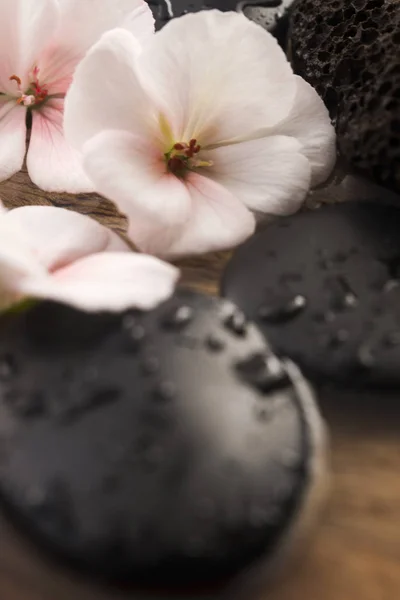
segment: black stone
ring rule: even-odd
[[[224,12],[229,11],[235,11],[242,12],[251,20],[255,22],[274,35],[282,45],[285,45],[289,20],[288,18],[289,12],[294,0],[170,0],[170,3],[163,0],[147,0],[155,18],[156,22],[156,28],[160,29],[169,21],[173,18],[176,18],[188,13],[195,13],[204,10],[217,9]]]
[[[271,353],[260,333],[228,302],[182,291],[154,311],[91,315],[52,303],[39,304],[23,312],[0,317],[0,445],[5,448],[0,458],[0,497],[3,508],[16,525],[40,547],[86,573],[143,587],[176,588],[212,584],[231,577],[263,556],[272,555],[296,514],[311,480],[311,463],[316,449],[311,442],[313,425],[309,417],[310,398],[303,397],[285,365]],[[286,457],[296,457],[289,465]],[[9,401],[14,393],[18,402]]]
[[[237,250],[227,268],[222,281],[222,294],[238,305],[250,319],[254,319],[265,333],[275,352],[294,359],[306,374],[314,380],[354,386],[374,385],[399,387],[400,383],[400,234],[400,209],[379,204],[347,203],[342,205],[328,206],[276,221]],[[294,305],[294,298],[305,298],[306,302],[297,301],[301,310],[292,312],[287,309]]]
[[[400,3],[396,0],[296,0],[291,15],[290,36],[291,58],[295,72],[303,76],[320,93],[336,122],[339,148],[343,157],[353,165],[362,170],[379,183],[400,192],[400,172],[398,167],[400,159],[400,74],[399,54],[400,34]]]

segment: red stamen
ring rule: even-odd
[[[181,158],[177,157],[173,157],[168,160],[168,167],[171,172],[174,172],[179,171],[185,168],[185,164],[183,160]]]
[[[181,143],[175,143],[173,147],[173,149],[180,151],[184,150],[185,149],[185,145]]]
[[[196,154],[200,152],[201,147],[200,145],[196,145],[193,150],[194,153]]]

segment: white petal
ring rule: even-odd
[[[9,80],[9,76],[16,75],[22,80],[23,89],[29,83],[28,78],[29,71],[35,63],[42,50],[49,40],[58,23],[59,13],[57,0],[0,0],[0,91],[17,95],[17,86],[15,82]]]
[[[31,249],[34,256],[48,270],[55,271],[85,256],[95,253],[103,252],[112,249],[124,251],[129,251],[127,245],[108,229],[89,217],[67,209],[45,206],[25,206],[10,211],[2,218],[12,226],[18,226],[24,233],[25,240]]]
[[[70,146],[65,139],[63,131],[63,119],[64,99],[52,99],[43,105],[40,109],[33,111],[32,131],[27,158],[27,165],[29,174],[33,182],[40,188],[50,192],[85,193],[94,191],[93,184],[84,172],[80,153]]]
[[[130,308],[148,310],[153,308],[171,296],[180,272],[174,267],[155,258],[133,253],[102,253],[86,257],[59,271],[52,278],[44,279],[38,279],[24,280],[24,292],[30,296],[50,299],[68,304],[86,311],[120,311]]]
[[[19,227],[6,221],[6,216],[3,212],[0,217],[0,308],[3,308],[9,298],[20,293],[21,283],[27,277],[43,277],[46,273],[46,271],[35,258]]]
[[[200,144],[207,145],[249,136],[260,128],[273,126],[286,117],[293,104],[296,88],[292,70],[282,50],[273,36],[238,13],[212,10],[187,15],[171,21],[148,42],[138,62],[145,84],[151,86],[153,96],[172,125],[177,140],[182,141],[197,138]]]
[[[297,91],[293,107],[288,117],[273,130],[272,134],[292,136],[299,140],[303,146],[302,152],[310,161],[312,172],[311,186],[325,182],[332,171],[336,162],[336,135],[327,108],[315,90],[304,80],[296,75]]]
[[[148,96],[143,89],[136,72],[136,59],[140,51],[140,46],[133,36],[126,31],[119,29],[105,34],[100,41],[89,52],[77,68],[72,85],[66,98],[64,127],[68,141],[79,149],[88,140],[104,129],[129,130],[139,135],[148,135],[151,104]],[[158,118],[154,113],[153,118]]]
[[[192,208],[190,218],[181,229],[180,235],[165,249],[163,254],[173,257],[184,255],[192,255],[221,250],[233,247],[241,243],[254,233],[255,225],[254,215],[229,191],[210,179],[197,174],[192,173],[187,177],[186,182],[192,201]]]
[[[208,169],[210,176],[228,189],[235,195],[247,206],[253,210],[276,215],[290,214],[299,209],[305,198],[310,186],[310,163],[302,153],[302,146],[296,139],[284,136],[273,136],[214,149],[206,154],[205,158],[213,161],[213,167]]]
[[[107,31],[119,27],[124,28],[133,33],[140,43],[145,43],[154,33],[154,19],[148,4],[142,0],[59,0],[60,8],[60,24],[40,62],[41,73],[45,81],[51,86],[51,92],[65,91],[65,79],[68,75],[71,79],[76,66],[86,53],[100,38]]]
[[[180,179],[167,172],[163,157],[159,149],[144,139],[125,132],[113,131],[105,131],[84,144],[84,165],[98,192],[115,202],[120,209],[127,213],[134,227],[139,223],[149,220],[151,229],[170,226],[178,226],[187,221],[191,208],[191,201],[186,187]]]
[[[18,105],[13,101],[6,101],[0,97],[0,181],[8,179],[22,168],[26,146],[26,108]]]

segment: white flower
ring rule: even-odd
[[[84,165],[98,192],[113,200],[128,215],[130,223],[129,233],[140,249],[151,253],[170,256],[223,249],[239,243],[254,232],[255,220],[252,211],[276,214],[290,214],[300,207],[310,186],[321,182],[328,176],[335,162],[335,135],[327,111],[318,95],[305,81],[294,75],[284,54],[272,36],[240,14],[205,11],[174,20],[153,36],[141,54],[133,37],[123,30],[115,30],[105,35],[90,51],[78,68],[66,100],[65,129],[67,137],[84,155]]]
[[[135,34],[141,42],[153,35],[154,23],[149,6],[142,0],[0,0],[0,180],[8,179],[22,168],[26,147],[26,122],[28,110],[32,117],[32,129],[27,161],[29,174],[33,182],[45,190],[72,193],[91,191],[93,186],[83,171],[79,155],[66,143],[63,133],[63,121],[64,99],[76,67],[87,51],[101,36],[104,32],[115,27],[123,27]],[[103,71],[103,79],[107,79],[108,73]]]
[[[61,208],[38,206],[21,207],[6,213],[0,204],[0,307],[4,309],[26,297],[54,300],[87,311],[119,311],[133,307],[145,310],[153,308],[172,294],[179,273],[177,269],[153,257],[130,252],[128,247],[118,236],[89,217]]]

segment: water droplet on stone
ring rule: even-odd
[[[347,330],[343,329],[339,329],[339,330],[333,333],[329,339],[329,344],[332,346],[338,346],[343,344],[347,342],[349,338],[349,333]]]
[[[169,329],[182,329],[186,327],[192,320],[194,316],[194,311],[190,306],[182,305],[171,312],[164,317],[162,322],[163,326]]]
[[[245,335],[247,331],[247,320],[244,314],[240,311],[236,309],[224,319],[224,326],[229,330],[236,335],[241,337]]]
[[[93,410],[96,410],[104,406],[120,400],[121,396],[121,390],[117,388],[103,388],[105,389],[100,389],[88,391],[81,390],[79,394],[77,391],[72,395],[70,402],[60,402],[59,410],[55,410],[55,416],[60,423],[67,424],[79,419],[87,413]]]
[[[160,363],[159,359],[155,356],[148,356],[143,359],[142,366],[142,370],[145,375],[150,375],[154,374],[158,372],[160,368]]]
[[[400,281],[398,280],[391,279],[384,284],[383,291],[385,293],[389,293],[398,288],[400,284]]]
[[[271,420],[273,416],[274,412],[271,408],[264,405],[262,406],[256,406],[255,409],[255,416],[257,421],[263,422],[267,422]]]
[[[341,276],[337,276],[334,280],[329,280],[329,284],[332,288],[332,296],[331,303],[333,309],[339,311],[354,308],[358,303],[358,299],[356,295],[353,291],[348,281],[345,277]]]
[[[14,358],[10,355],[3,355],[0,359],[0,380],[5,381],[9,380],[16,375],[17,369],[16,362]]]
[[[210,334],[206,339],[206,344],[209,349],[215,352],[218,352],[223,350],[225,346],[224,342],[220,337],[215,334]]]
[[[368,369],[372,368],[375,363],[375,359],[372,352],[371,348],[367,345],[362,345],[359,349],[357,354],[358,362],[360,366],[366,369]]]
[[[168,402],[173,400],[176,396],[176,387],[172,382],[168,381],[162,381],[157,387],[154,391],[154,396],[156,400],[162,401],[166,401]]]
[[[255,387],[262,393],[267,394],[272,391],[285,387],[289,384],[288,375],[281,362],[274,356],[265,357],[267,356],[258,353],[236,363],[235,367],[240,376],[251,385]]]
[[[271,324],[278,324],[287,322],[298,316],[306,308],[307,302],[305,297],[301,295],[297,295],[285,304],[277,307],[262,306],[259,310],[258,313],[259,318]]]

